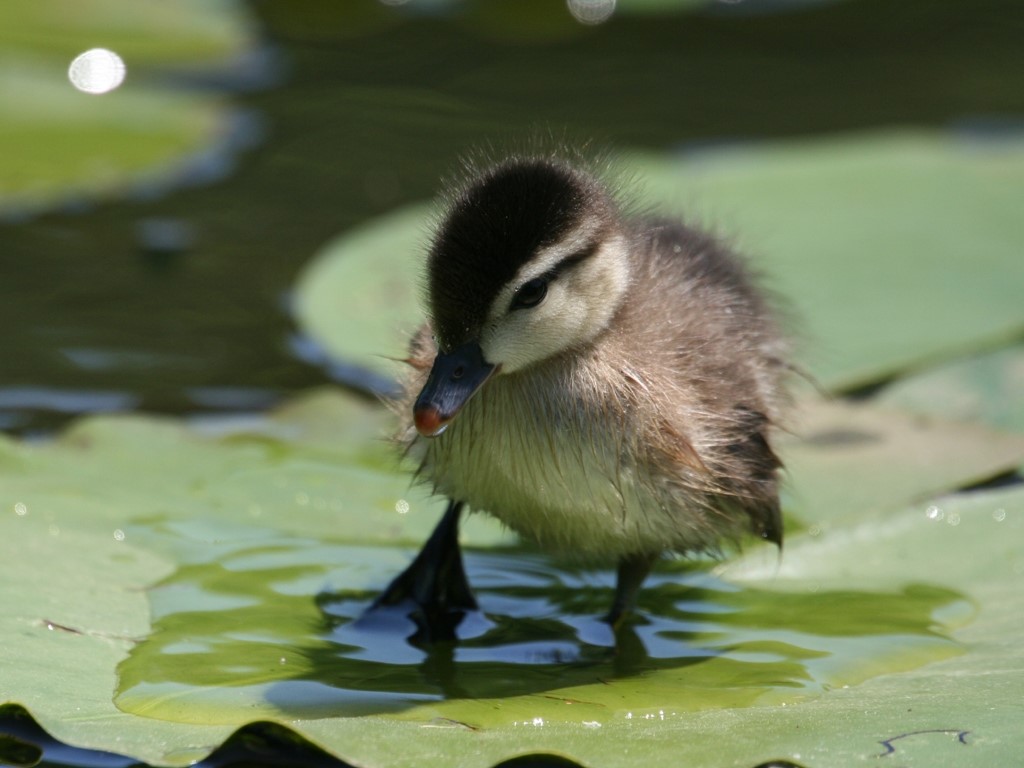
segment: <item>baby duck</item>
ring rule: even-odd
[[[463,613],[476,607],[465,576],[456,538],[461,507],[490,513],[523,537],[554,553],[618,563],[617,587],[607,621],[616,627],[629,612],[653,563],[665,553],[708,552],[748,531],[781,547],[782,533],[778,491],[780,463],[771,447],[771,432],[785,404],[788,345],[770,306],[741,258],[711,236],[674,220],[628,215],[596,174],[553,154],[513,156],[472,173],[450,197],[432,239],[427,260],[428,322],[412,338],[409,373],[397,409],[406,423],[397,440],[418,463],[417,476],[450,501],[447,513],[414,563],[391,584],[375,605],[393,605],[412,599],[423,639],[451,639]]]

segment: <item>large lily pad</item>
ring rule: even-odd
[[[401,616],[392,630],[349,622],[404,561],[435,520],[437,507],[411,493],[380,438],[386,430],[384,413],[325,390],[252,423],[205,423],[201,432],[167,420],[114,416],[85,420],[50,444],[0,443],[4,601],[2,659],[0,702],[26,706],[45,728],[67,743],[122,752],[157,764],[184,765],[207,754],[239,726],[258,718],[285,725],[351,763],[374,767],[442,763],[487,767],[519,753],[550,751],[592,765],[633,765],[637,759],[746,764],[782,757],[809,765],[881,755],[887,743],[919,750],[933,762],[961,744],[954,739],[902,735],[939,729],[971,732],[966,741],[982,760],[1009,760],[1012,719],[990,707],[1012,706],[1024,669],[1013,649],[1024,613],[1011,579],[1024,562],[1021,491],[928,502],[893,511],[903,500],[978,479],[1020,461],[1021,444],[979,429],[934,426],[929,434],[946,464],[941,474],[921,472],[899,421],[859,411],[855,421],[871,426],[874,446],[905,446],[888,455],[918,482],[893,484],[880,475],[877,495],[820,514],[814,491],[793,496],[805,532],[790,536],[782,562],[766,547],[710,572],[706,564],[667,563],[644,592],[645,616],[613,654],[610,633],[596,619],[610,596],[612,573],[559,563],[527,551],[508,552],[509,538],[483,518],[466,526],[470,572],[492,621],[473,626],[453,657],[409,646]],[[820,436],[841,434],[834,409],[814,409],[800,427],[811,438],[794,465],[794,487],[812,489],[830,481],[852,490],[878,468],[875,454],[842,450]]]
[[[636,167],[654,200],[678,205],[718,224],[762,263],[769,282],[792,304],[806,340],[808,367],[825,385],[839,389],[865,384],[988,344],[1019,336],[1024,328],[1024,307],[1015,288],[1024,282],[1024,219],[1014,214],[1015,201],[1024,191],[1024,141],[973,142],[958,136],[905,132],[726,150],[696,156],[668,168],[655,158],[645,157]]]
[[[1019,336],[1024,330],[1024,308],[1019,288],[1024,282],[1024,219],[1017,210],[1024,191],[1024,140],[975,144],[952,136],[906,132],[713,150],[681,158],[632,154],[623,160],[623,173],[634,177],[653,205],[668,212],[684,211],[691,220],[713,224],[753,255],[753,263],[793,308],[805,366],[825,386],[839,390],[873,382],[987,344]],[[429,219],[426,208],[414,207],[374,221],[329,243],[301,276],[297,288],[297,318],[310,335],[334,355],[386,370],[385,357],[404,355],[403,334],[416,324],[416,280],[422,268],[422,236]],[[374,330],[364,308],[372,298]]]

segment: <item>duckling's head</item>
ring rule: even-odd
[[[517,372],[569,350],[581,348],[606,330],[621,302],[630,279],[627,236],[613,198],[595,177],[565,162],[545,156],[509,159],[479,174],[454,195],[432,241],[427,264],[429,314],[440,352],[413,410],[418,432],[429,437],[439,435],[458,411],[491,376]]]

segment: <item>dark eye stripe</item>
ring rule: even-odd
[[[558,278],[560,274],[586,260],[596,253],[598,246],[598,242],[592,242],[575,253],[564,258],[540,276],[550,282]]]
[[[590,257],[596,252],[598,245],[595,241],[573,254],[564,258],[543,274],[526,282],[519,287],[513,297],[510,306],[510,311],[518,309],[531,308],[540,304],[546,296],[548,284],[557,278],[562,272],[575,266]]]
[[[551,268],[546,275],[553,279],[559,275],[562,271],[575,266],[593,256],[596,252],[598,248],[598,241],[592,241],[575,253],[566,257]]]

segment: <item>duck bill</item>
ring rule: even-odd
[[[441,434],[461,409],[496,371],[498,367],[486,362],[478,343],[472,341],[447,354],[439,353],[436,357],[426,383],[417,398],[413,408],[414,423],[418,432],[425,437],[435,437]]]

